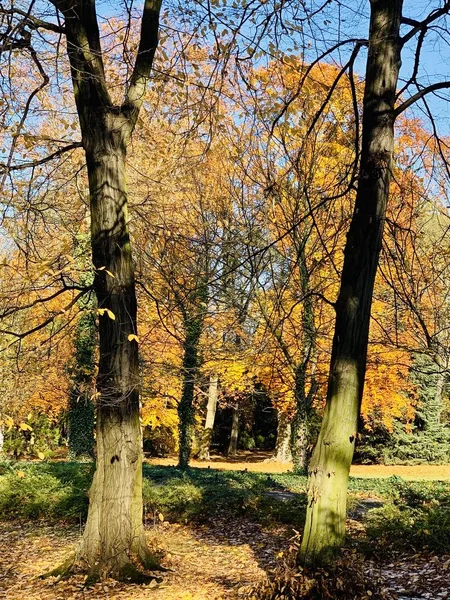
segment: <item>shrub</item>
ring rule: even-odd
[[[14,427],[5,433],[4,447],[3,448],[5,453],[11,456],[18,457],[26,456],[35,457],[42,454],[46,458],[50,458],[60,445],[60,424],[54,422],[45,415],[32,414],[27,422],[32,429],[30,430],[23,430],[18,427]]]
[[[36,474],[24,471],[11,471],[0,478],[0,516],[4,518],[31,518],[63,516],[61,508],[66,507],[70,489],[53,476],[46,474]]]

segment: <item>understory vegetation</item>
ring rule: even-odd
[[[145,519],[148,525],[165,521],[184,523],[199,523],[213,519],[219,514],[235,517],[243,516],[265,525],[287,524],[298,530],[303,523],[306,504],[306,476],[290,473],[276,474],[191,468],[185,471],[170,467],[144,464],[144,505]],[[364,522],[367,539],[357,540],[351,529],[349,539],[349,547],[360,540],[359,549],[372,553],[381,546],[401,549],[430,550],[443,553],[450,552],[450,486],[448,482],[432,481],[408,482],[395,476],[387,478],[350,478],[348,518]],[[2,461],[0,465],[0,519],[27,519],[60,520],[77,523],[85,522],[88,506],[88,491],[94,469],[92,463],[66,462],[24,462]]]

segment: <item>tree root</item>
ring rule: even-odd
[[[70,577],[73,573],[76,560],[75,554],[72,554],[60,565],[54,569],[47,573],[41,574],[38,579],[46,579],[50,577],[56,577],[60,579],[66,579]]]
[[[84,584],[85,587],[91,587],[100,581],[109,577],[118,581],[139,584],[147,584],[153,581],[161,583],[163,579],[151,573],[152,571],[167,572],[171,570],[161,565],[159,557],[154,555],[150,550],[146,550],[138,559],[139,563],[143,568],[141,569],[131,561],[127,563],[118,569],[111,568],[106,564],[101,564],[96,565],[92,568],[86,568],[86,564],[78,557],[74,554],[70,555],[63,563],[54,569],[46,573],[40,575],[38,579],[46,579],[51,577],[55,577],[59,580],[67,579],[76,574],[85,573],[86,577]]]

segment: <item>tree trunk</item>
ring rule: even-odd
[[[313,400],[317,390],[317,386],[314,379],[314,359],[316,344],[316,331],[314,319],[314,309],[310,286],[310,274],[308,270],[306,256],[306,246],[309,234],[305,233],[300,235],[294,233],[294,238],[296,242],[301,291],[303,299],[302,326],[302,339],[301,358],[295,369],[294,378],[296,411],[291,426],[291,451],[293,462],[294,472],[305,473],[307,469],[310,456],[312,443],[310,426],[313,408]],[[311,378],[309,391],[307,393],[307,379],[308,367],[310,368]]]
[[[218,399],[218,375],[210,375],[209,381],[208,398],[206,418],[202,438],[200,441],[200,445],[198,458],[201,460],[210,460],[210,448],[213,432],[216,412]]]
[[[178,405],[179,429],[179,454],[178,467],[185,470],[188,466],[192,451],[194,428],[194,420],[195,416],[193,403],[194,401],[194,388],[199,366],[198,348],[203,322],[203,318],[187,319],[186,328],[186,335],[184,344],[183,367],[183,385],[181,399]]]
[[[96,343],[95,318],[91,311],[93,307],[92,305],[83,307],[86,311],[81,317],[77,325],[75,345],[75,363],[71,373],[72,380],[69,401],[67,424],[68,428],[68,443],[69,455],[70,459],[93,458],[94,454],[94,430],[95,426],[94,419],[94,405],[92,400],[95,365],[95,347]]]
[[[310,439],[309,438],[309,427],[311,408],[310,397],[306,394],[305,369],[305,362],[297,366],[295,374],[295,390],[296,412],[291,425],[291,452],[293,460],[294,472],[301,473],[306,472],[308,461],[308,455]]]
[[[239,429],[239,406],[237,403],[233,408],[231,433],[229,445],[227,453],[228,456],[233,456],[237,454],[237,449]]]
[[[93,260],[96,271],[94,285],[99,309],[99,369],[97,379],[97,466],[89,495],[90,503],[88,517],[79,555],[80,560],[85,561],[93,576],[103,577],[109,574],[126,579],[131,571],[134,558],[138,558],[146,566],[155,566],[156,562],[147,550],[143,524],[142,481],[142,444],[139,411],[139,374],[137,342],[130,335],[137,335],[136,318],[137,308],[133,267],[127,221],[127,201],[125,181],[125,151],[114,143],[114,131],[103,130],[105,141],[99,149],[95,143],[93,152],[86,152],[91,202],[91,228]]]
[[[291,443],[291,420],[285,412],[278,411],[277,437],[276,440],[275,452],[273,460],[282,463],[288,463],[292,462]]]
[[[343,543],[345,535],[346,501],[349,472],[353,455],[364,382],[372,296],[377,268],[392,172],[393,156],[396,87],[400,63],[401,42],[399,34],[402,4],[402,0],[372,0],[370,32],[363,111],[363,131],[360,169],[354,213],[347,238],[340,290],[336,306],[336,318],[325,412],[319,437],[309,467],[307,515],[299,559],[302,563],[328,562]]]

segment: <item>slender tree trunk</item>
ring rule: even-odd
[[[232,409],[232,423],[230,440],[228,449],[227,454],[229,456],[233,456],[237,454],[237,449],[239,430],[239,406],[237,403]]]
[[[178,467],[185,470],[188,466],[191,457],[193,440],[195,412],[193,404],[194,400],[194,388],[199,366],[198,347],[203,323],[203,319],[201,318],[188,319],[186,326],[186,335],[184,344],[183,367],[183,385],[181,399],[178,405],[179,429],[179,452]]]
[[[94,404],[92,400],[94,384],[96,334],[95,327],[95,317],[91,311],[93,307],[91,302],[91,306],[85,306],[86,311],[81,317],[77,325],[75,345],[75,362],[71,375],[72,382],[70,392],[67,423],[68,427],[68,441],[69,457],[73,459],[88,458],[94,458],[94,431],[95,427],[94,418]]]
[[[4,452],[3,451],[4,441],[4,433],[3,428],[4,427],[0,426],[0,453]]]
[[[305,363],[298,365],[295,374],[295,390],[296,412],[292,421],[291,428],[291,452],[293,460],[294,471],[300,473],[305,472],[307,468],[308,458],[308,453],[310,438],[309,434],[310,428],[310,418],[311,408],[310,401],[305,388],[306,384]]]
[[[200,441],[199,456],[198,456],[200,460],[210,460],[210,448],[213,432],[216,412],[218,399],[218,377],[216,374],[212,374],[209,379],[208,398],[206,418],[202,438]]]
[[[303,297],[301,362],[296,365],[294,377],[296,411],[291,426],[291,452],[293,461],[294,471],[300,473],[306,472],[310,456],[312,443],[310,426],[313,409],[313,401],[316,391],[316,386],[313,375],[313,366],[316,343],[316,331],[314,319],[314,309],[310,287],[310,274],[308,270],[306,259],[306,246],[309,234],[305,233],[301,235],[295,235],[297,250],[301,292]],[[310,388],[307,393],[307,379],[308,367],[310,368],[311,376]]]
[[[291,419],[287,414],[281,411],[278,411],[277,435],[274,458],[272,460],[282,463],[288,463],[292,462],[291,443]]]
[[[353,455],[364,382],[372,295],[377,268],[392,172],[396,89],[400,64],[401,39],[399,34],[402,0],[371,0],[371,18],[363,112],[363,136],[359,180],[354,212],[347,239],[340,291],[336,305],[336,319],[326,405],[321,430],[309,467],[307,515],[299,560],[304,563],[327,562],[343,543],[345,535],[346,501],[349,471]]]

